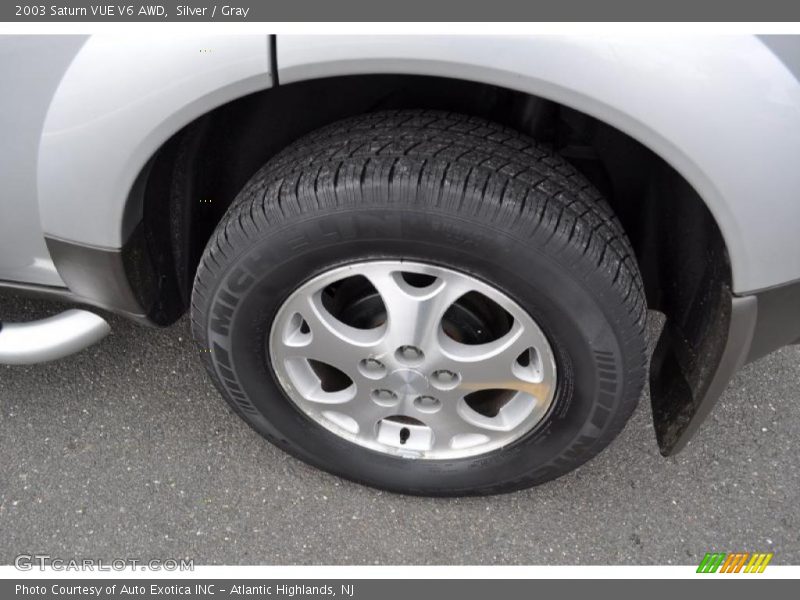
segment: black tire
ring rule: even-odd
[[[243,189],[210,239],[196,276],[191,314],[193,331],[209,373],[234,410],[267,439],[298,458],[342,477],[396,492],[429,495],[492,494],[520,489],[558,477],[595,456],[620,432],[637,403],[645,376],[645,304],[640,273],[623,229],[597,190],[573,167],[548,148],[512,130],[477,118],[431,111],[400,111],[369,114],[336,123],[301,139],[265,165]],[[372,451],[343,440],[310,420],[290,402],[274,379],[265,342],[273,316],[289,294],[303,282],[333,266],[373,258],[402,258],[448,266],[489,282],[510,296],[534,317],[551,342],[560,372],[555,401],[545,423],[510,445],[486,454],[454,460],[407,460]]]

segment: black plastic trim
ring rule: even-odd
[[[653,418],[660,449],[665,456],[675,454],[686,445],[710,412],[734,375],[743,365],[758,359],[784,346],[800,342],[800,283],[795,282],[752,295],[741,297],[734,296],[723,286],[721,292],[709,292],[697,306],[709,315],[715,315],[712,320],[699,327],[687,319],[688,326],[667,324],[654,353],[651,369],[651,397],[653,405]]]
[[[277,53],[277,35],[271,34],[269,37],[270,66],[272,82],[272,86],[275,87],[279,86],[278,60]]]
[[[758,303],[758,312],[752,344],[745,362],[752,362],[784,346],[800,342],[800,280],[786,285],[769,289],[754,295]]]
[[[718,314],[713,327],[695,345],[674,330],[666,329],[656,348],[651,369],[651,399],[653,406],[653,418],[660,450],[664,456],[674,455],[682,449],[694,435],[718,401],[734,374],[744,365],[753,337],[757,316],[757,301],[755,297],[734,297],[726,291],[722,302],[726,304]]]
[[[139,226],[124,247],[118,250],[93,247],[48,237],[46,243],[54,264],[72,296],[72,300],[108,310],[145,324],[155,324],[148,317],[147,298],[152,297],[154,287],[144,246],[144,240]],[[128,268],[135,266],[132,272],[136,281],[129,280]]]

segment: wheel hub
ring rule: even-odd
[[[424,395],[428,393],[429,385],[427,378],[418,370],[402,368],[394,371],[388,376],[386,381],[387,387],[393,391],[401,398],[414,398]]]

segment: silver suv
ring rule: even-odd
[[[17,364],[51,360],[80,350],[103,337],[110,328],[94,306],[154,327],[168,326],[189,311],[199,358],[232,408],[264,437],[302,460],[352,480],[403,493],[442,495],[497,493],[522,488],[565,474],[598,453],[620,432],[639,399],[648,372],[658,445],[666,456],[685,445],[739,367],[800,338],[800,39],[792,37],[596,37],[244,36],[164,37],[0,37],[0,287],[84,305],[42,321],[1,325],[0,362]],[[643,335],[647,308],[665,313],[666,324],[649,364]]]

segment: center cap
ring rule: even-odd
[[[413,369],[398,369],[390,374],[387,379],[390,388],[397,393],[399,397],[419,396],[424,394],[428,388],[428,382],[425,376]]]

